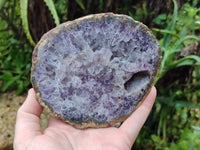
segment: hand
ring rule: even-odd
[[[44,108],[37,102],[34,90],[30,89],[26,100],[19,110],[18,110],[16,123],[15,130],[14,149],[17,150],[91,150],[130,150],[140,130],[148,116],[151,109],[154,103],[156,95],[156,90],[154,86],[151,91],[144,101],[140,106],[128,119],[124,121],[120,128],[111,127],[105,128],[95,129],[91,128],[82,130],[74,128],[74,127],[60,120],[53,117],[50,117],[47,128],[42,133],[40,126],[40,116]]]

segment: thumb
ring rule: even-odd
[[[133,144],[139,132],[146,120],[148,116],[155,101],[156,95],[156,89],[157,88],[153,87],[148,95],[138,109],[124,122],[120,128],[126,134],[124,135],[128,136],[131,140]]]
[[[22,145],[25,140],[29,140],[35,136],[39,134],[41,134],[40,121],[40,116],[43,110],[42,105],[41,107],[39,103],[36,99],[36,95],[34,90],[32,89],[30,89],[28,93],[28,95],[25,101],[21,107],[19,109],[17,113],[17,116],[15,128],[15,138],[14,145],[17,141],[17,144],[22,143]]]

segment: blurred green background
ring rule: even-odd
[[[147,121],[141,131],[133,147],[134,150],[148,149],[165,150],[200,150],[200,56],[200,7],[200,1],[196,0],[168,0],[164,1],[160,0],[125,0],[123,1],[117,0],[42,0],[0,0],[0,93],[16,90],[16,94],[21,94],[27,91],[31,86],[30,79],[31,57],[35,44],[39,41],[41,36],[46,32],[61,23],[89,14],[106,12],[110,12],[129,15],[134,19],[142,22],[148,26],[156,37],[160,44],[163,53],[163,57],[160,70],[155,83],[158,93],[155,104]]]

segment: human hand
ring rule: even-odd
[[[149,94],[137,110],[127,119],[123,123],[120,128],[111,127],[95,129],[91,128],[87,129],[77,129],[70,125],[54,117],[50,117],[47,128],[41,133],[40,120],[40,116],[44,108],[37,102],[34,90],[32,89],[29,90],[27,98],[23,105],[22,105],[18,111],[15,129],[14,148],[16,150],[91,150],[130,150],[141,128],[146,120],[153,105],[155,100],[156,94],[156,90],[153,86]]]

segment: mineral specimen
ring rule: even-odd
[[[73,21],[66,22],[51,30],[43,36],[37,45],[33,53],[31,78],[33,86],[37,94],[37,97],[42,106],[48,109],[52,115],[60,118],[72,125],[78,128],[97,127],[105,127],[113,125],[124,120],[135,110],[137,106],[144,98],[148,93],[153,83],[159,67],[161,59],[161,50],[155,38],[147,27],[141,23],[134,20],[129,16],[110,13],[105,13],[86,16]]]

